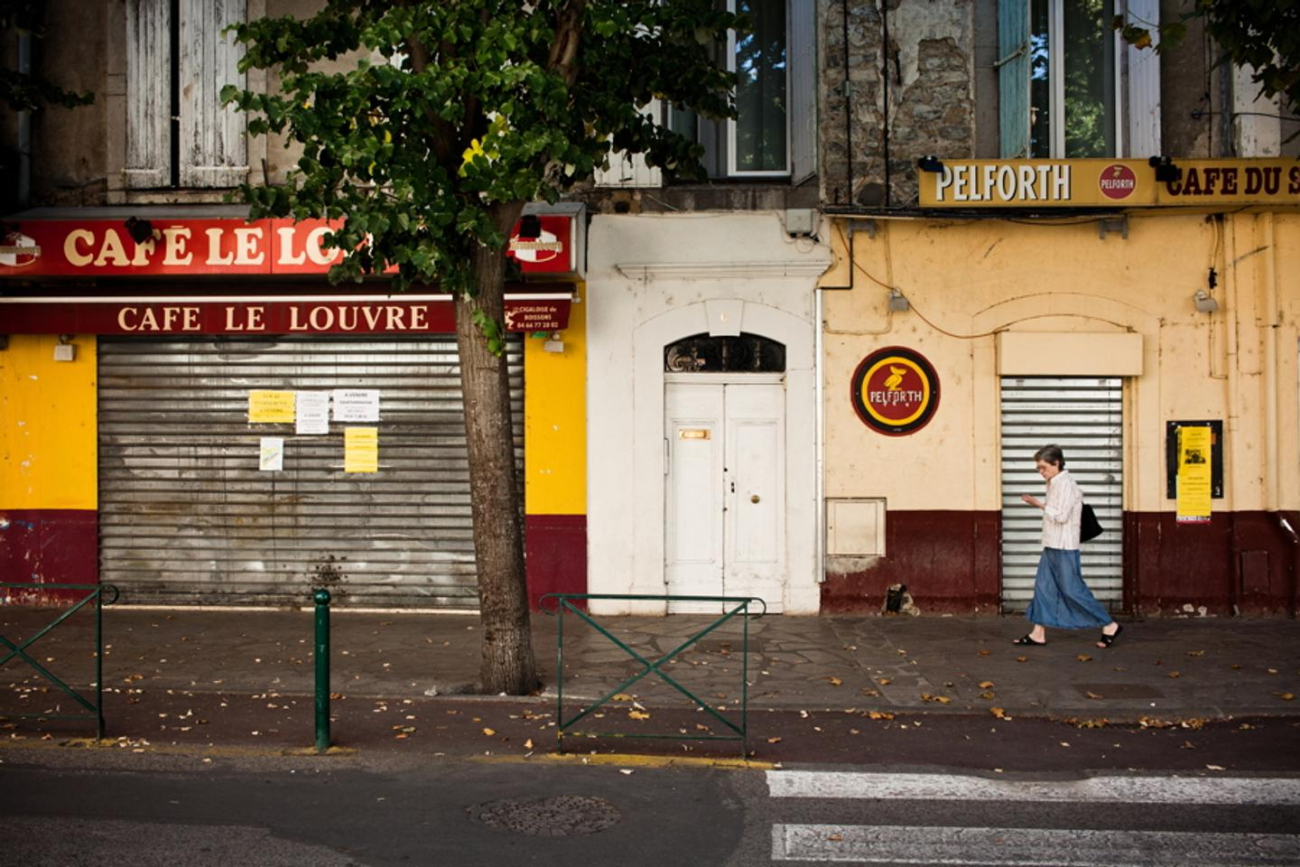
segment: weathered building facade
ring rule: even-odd
[[[531,588],[613,594],[754,595],[788,614],[879,610],[888,585],[904,582],[924,613],[1015,611],[1026,604],[1037,545],[1034,517],[1017,503],[1035,487],[1033,449],[1058,441],[1107,530],[1085,549],[1084,575],[1111,608],[1137,613],[1294,612],[1300,525],[1300,287],[1300,201],[1288,184],[1300,123],[1256,97],[1247,73],[1214,65],[1214,47],[1193,29],[1179,50],[1159,55],[1125,46],[1108,26],[1112,15],[1171,21],[1187,4],[1165,0],[947,0],[943,2],[726,0],[755,19],[755,35],[719,47],[719,61],[738,71],[737,119],[718,122],[652,103],[646,110],[704,146],[707,182],[678,183],[638,160],[615,160],[569,211],[571,266],[553,283],[519,285],[517,303],[564,304],[569,318],[545,340],[520,339],[518,389]],[[187,332],[184,312],[156,335],[1,326],[5,449],[0,479],[6,569],[47,582],[100,575],[176,602],[205,598],[192,587],[234,587],[248,599],[280,600],[322,577],[353,583],[367,604],[473,605],[462,458],[455,451],[454,361],[437,329],[373,328],[364,336],[269,327],[256,338],[219,325]],[[94,106],[7,123],[7,141],[29,141],[32,167],[22,220],[78,222],[98,240],[71,244],[90,272],[0,276],[8,309],[145,296],[164,306],[249,305],[391,304],[376,285],[367,298],[335,298],[299,234],[285,236],[301,270],[276,270],[278,226],[266,226],[266,261],[249,272],[141,268],[123,222],[132,215],[160,229],[232,229],[240,214],[220,202],[233,182],[281,182],[296,153],[250,137],[208,97],[234,59],[180,38],[240,16],[303,14],[308,1],[129,3],[49,3],[37,63],[65,87],[97,92]],[[343,472],[344,430],[335,425],[319,440],[248,417],[251,391],[381,391],[379,474],[364,481]],[[1207,506],[1188,497],[1195,474],[1180,444],[1209,436]],[[1219,189],[1188,205],[1148,158],[1201,183],[1214,168]],[[258,469],[262,438],[284,438],[286,471]],[[693,606],[609,600],[603,610],[684,611]],[[1246,192],[1247,173],[1278,170],[1278,190]],[[108,227],[117,227],[122,250],[103,249]],[[1230,169],[1244,180],[1235,194],[1221,188]],[[71,344],[76,361],[54,361],[57,346]],[[240,255],[234,235],[215,261]]]

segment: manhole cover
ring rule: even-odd
[[[599,798],[567,795],[523,800],[505,799],[467,808],[471,817],[490,827],[536,836],[560,837],[589,835],[597,833],[617,823],[621,817],[619,810],[606,800]]]

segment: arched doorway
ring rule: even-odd
[[[743,334],[730,336],[692,335],[664,346],[665,494],[664,574],[668,593],[679,596],[756,596],[779,599],[786,581],[785,402],[786,351],[783,344],[759,335]],[[677,602],[669,610],[717,612],[717,603]]]

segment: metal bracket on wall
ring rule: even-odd
[[[1126,215],[1120,215],[1122,216],[1109,218],[1105,217],[1100,218],[1098,222],[1099,239],[1105,240],[1108,233],[1113,232],[1119,232],[1124,240],[1128,240],[1128,224]]]
[[[854,219],[848,221],[850,238],[858,232],[864,232],[868,235],[870,239],[875,240],[878,228],[876,221],[871,219]]]

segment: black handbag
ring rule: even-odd
[[[1096,538],[1101,535],[1104,531],[1102,526],[1098,520],[1092,507],[1086,503],[1083,503],[1081,512],[1080,539],[1083,543]]]

